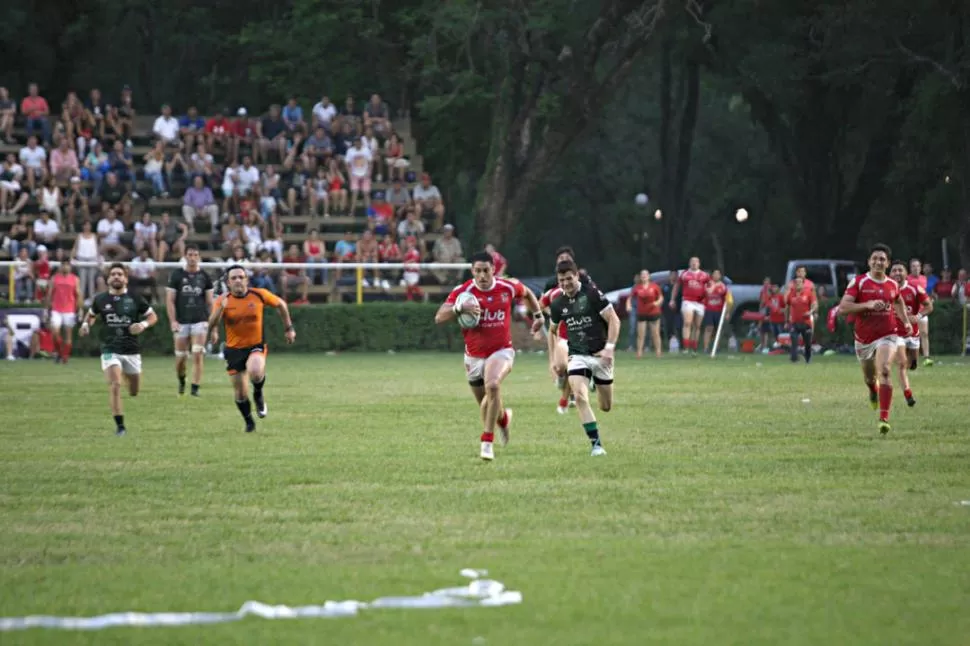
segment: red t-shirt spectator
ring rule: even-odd
[[[655,317],[660,315],[661,309],[657,302],[660,298],[662,294],[660,288],[656,283],[651,282],[646,285],[641,283],[634,286],[631,292],[631,298],[635,304],[637,315],[639,317]]]
[[[206,123],[205,130],[206,133],[217,135],[227,135],[232,133],[232,125],[230,121],[224,117],[220,119],[212,118]]]
[[[51,275],[51,269],[49,260],[45,258],[45,259],[34,261],[34,273],[36,279],[45,280],[49,280]]]
[[[779,293],[771,295],[768,299],[767,305],[768,311],[768,321],[771,323],[781,324],[785,322],[785,303],[783,295]]]
[[[723,310],[725,303],[725,299],[728,289],[726,284],[722,282],[717,282],[712,285],[709,292],[705,287],[705,294],[704,301],[705,311],[719,313]]]
[[[815,290],[806,284],[803,284],[801,290],[797,290],[793,285],[786,296],[786,300],[789,310],[789,323],[794,324],[804,324],[813,325],[813,320],[811,314],[812,305],[816,302],[816,297]]]
[[[508,264],[506,259],[498,252],[496,251],[491,253],[493,261],[494,267],[494,276],[501,276]]]
[[[289,264],[304,263],[305,261],[302,256],[293,257],[291,256],[287,256],[283,258],[283,264]],[[301,268],[287,268],[283,270],[288,274],[292,276],[300,276]]]
[[[22,100],[21,107],[21,114],[30,119],[43,117],[49,114],[49,107],[47,102],[43,97],[37,96],[36,97],[28,96]]]
[[[935,295],[939,298],[944,299],[949,299],[954,296],[953,292],[955,283],[952,281],[944,281],[942,280],[937,282],[934,291]]]
[[[394,261],[400,259],[401,255],[399,245],[393,241],[381,241],[378,246],[378,252],[380,260],[384,262]]]
[[[248,138],[256,136],[256,129],[252,120],[240,118],[232,122],[232,133],[240,137],[244,137]]]

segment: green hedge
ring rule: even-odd
[[[285,344],[283,337],[283,327],[276,311],[266,310],[265,335],[272,352],[368,351],[379,352],[406,350],[429,350],[460,351],[463,346],[460,330],[456,324],[437,326],[433,320],[439,305],[430,303],[378,303],[359,305],[342,304],[301,306],[290,308],[298,340],[292,345]],[[164,307],[155,307],[159,317],[159,323],[142,335],[143,351],[147,354],[170,354],[173,350],[173,341]],[[76,339],[75,354],[94,355],[98,353],[96,331],[92,337]],[[0,307],[23,307],[0,302]]]

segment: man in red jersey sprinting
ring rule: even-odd
[[[912,334],[908,336],[904,334],[902,319],[897,321],[897,331],[899,335],[897,354],[900,378],[907,404],[911,407],[916,404],[909,382],[908,371],[917,369],[920,346],[920,329],[918,323],[921,316],[925,316],[931,313],[933,309],[933,302],[927,293],[918,283],[907,281],[908,271],[904,261],[897,260],[893,262],[891,269],[890,276],[900,286],[900,296],[905,306],[909,322],[912,327]]]
[[[870,250],[868,261],[869,272],[853,279],[846,289],[839,306],[841,313],[856,315],[854,330],[856,355],[861,364],[864,380],[870,392],[870,401],[873,407],[879,409],[879,429],[882,434],[890,432],[889,415],[892,397],[891,363],[897,349],[897,318],[903,322],[903,330],[908,337],[912,332],[904,304],[900,297],[898,284],[887,276],[886,272],[890,265],[891,250],[886,244],[876,244]]]
[[[785,297],[787,312],[787,318],[790,329],[790,358],[792,362],[798,362],[798,339],[801,338],[804,345],[804,357],[807,364],[811,362],[815,315],[818,307],[817,297],[813,287],[807,284],[806,279],[802,277],[796,277]]]
[[[696,256],[689,259],[689,269],[681,273],[674,288],[669,307],[675,310],[678,292],[682,295],[681,313],[683,318],[683,327],[682,331],[683,345],[685,351],[696,352],[700,335],[700,331],[705,311],[704,302],[706,295],[706,287],[711,277],[701,269],[700,260]]]
[[[499,428],[503,445],[508,444],[512,410],[502,407],[501,385],[512,369],[515,356],[511,335],[512,309],[514,300],[524,298],[533,317],[532,332],[536,333],[543,327],[544,319],[540,305],[533,293],[520,282],[496,277],[492,256],[486,252],[478,252],[471,258],[473,278],[453,289],[436,314],[435,322],[439,324],[454,320],[460,313],[456,305],[458,296],[463,293],[471,293],[476,299],[464,302],[462,311],[481,316],[477,327],[463,330],[465,342],[465,366],[467,378],[473,394],[480,406],[484,430],[481,436],[481,459],[488,461],[494,460],[493,444],[495,427]]]
[[[48,291],[46,304],[49,311],[49,320],[57,362],[67,363],[72,351],[73,331],[79,317],[83,315],[82,305],[83,301],[80,282],[77,276],[72,273],[69,259],[65,259],[60,265],[52,280],[51,287]]]
[[[920,341],[920,347],[921,353],[924,358],[924,364],[928,367],[933,365],[933,361],[930,356],[929,333],[929,312],[922,312],[916,324],[918,327],[918,337]],[[920,287],[925,293],[928,288],[928,281],[927,276],[923,275],[923,265],[919,258],[911,258],[909,265],[909,273],[907,278],[907,282],[915,287]]]

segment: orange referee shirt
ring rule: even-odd
[[[265,307],[279,307],[282,301],[271,292],[260,288],[250,288],[243,297],[234,296],[231,292],[220,296],[216,306],[223,306],[223,318],[225,326],[226,340],[226,347],[230,348],[241,349],[264,344],[263,317]]]

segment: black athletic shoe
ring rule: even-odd
[[[268,409],[263,396],[258,396],[258,397],[254,395],[254,401],[256,408],[257,416],[261,419],[266,417],[268,413]]]
[[[911,396],[906,398],[907,405],[910,407],[914,407],[916,405],[916,401],[915,397]]]
[[[185,395],[185,385],[184,383],[180,383],[178,389],[178,394],[180,397]]]
[[[246,425],[245,432],[250,433],[255,431],[256,429],[256,425],[254,420],[250,419],[246,421]]]
[[[118,427],[115,433],[115,435],[119,437],[124,436],[125,436],[127,431],[125,427]]]
[[[200,391],[198,386],[196,385],[192,385],[190,393],[192,397],[200,397]]]

